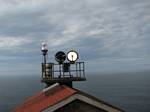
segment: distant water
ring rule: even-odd
[[[121,108],[125,110],[127,112],[150,112],[150,72],[145,72],[141,73],[137,73],[119,74],[112,74],[108,75],[108,74],[95,75],[93,74],[87,75],[87,81],[85,82],[80,82],[74,83],[74,87],[86,92],[99,98],[111,104]],[[22,102],[28,97],[33,95],[44,88],[44,85],[40,83],[40,76],[0,76],[0,112],[11,112],[12,109],[16,106]]]

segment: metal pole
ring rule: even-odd
[[[44,70],[45,76],[47,76],[46,73],[46,61],[47,51],[49,50],[46,49],[44,50],[42,50],[44,58]]]
[[[44,67],[45,75],[47,78],[46,69],[46,55],[44,55]]]

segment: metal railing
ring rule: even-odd
[[[84,71],[85,67],[84,62],[76,62],[74,63],[65,63],[61,64],[49,63],[45,63],[47,64],[42,63],[42,79],[49,79],[47,80],[54,79],[69,78],[85,78],[85,69]]]

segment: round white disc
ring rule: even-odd
[[[78,59],[78,55],[77,52],[73,51],[70,51],[67,55],[68,60],[71,61],[76,61]]]

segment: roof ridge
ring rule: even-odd
[[[46,92],[59,86],[59,83],[56,83],[48,87],[43,89],[44,94]]]

